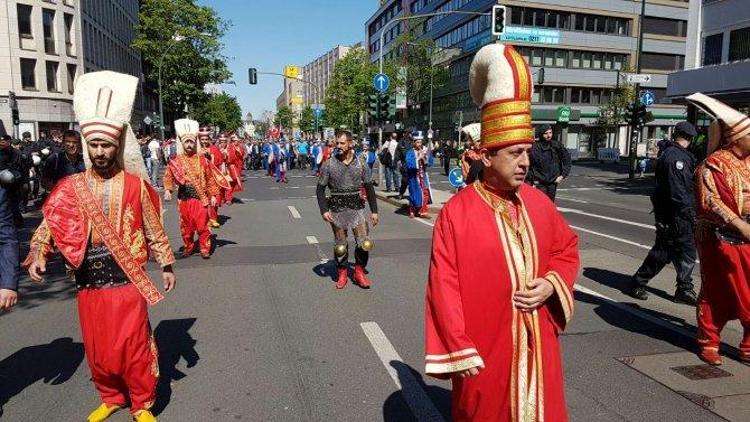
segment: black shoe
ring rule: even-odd
[[[640,300],[647,300],[649,295],[645,288],[645,287],[637,285],[636,285],[632,287],[631,287],[625,291],[625,293],[634,298]]]
[[[697,295],[693,289],[683,289],[681,290],[677,290],[674,296],[673,301],[676,303],[687,304],[685,305],[696,306],[697,304]]]

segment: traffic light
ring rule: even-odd
[[[13,125],[20,125],[20,119],[17,100],[16,95],[14,91],[10,91],[8,96],[9,100],[8,102],[12,112],[12,117]]]
[[[255,68],[249,68],[249,84],[253,85],[257,84],[257,69]]]
[[[492,23],[493,21],[492,30],[492,36],[499,36],[503,34],[505,29],[505,25],[506,7],[501,5],[495,5],[492,9]]]
[[[653,114],[647,110],[647,108],[643,103],[638,102],[633,104],[630,104],[626,107],[625,118],[629,125],[636,128],[641,128],[650,122],[654,120]]]
[[[377,121],[380,119],[379,106],[379,99],[377,94],[372,94],[368,96],[368,116],[373,120]]]
[[[397,109],[396,104],[396,97],[394,96],[389,99],[388,104],[387,111],[386,120],[394,121],[396,116]]]
[[[390,95],[381,94],[379,100],[379,120],[384,121],[388,120],[389,113],[390,99]]]
[[[19,111],[18,109],[13,109],[12,112],[12,117],[13,125],[17,126],[20,124],[20,120]]]
[[[538,79],[537,84],[540,85],[544,84],[545,78],[545,68],[543,67],[538,70]]]

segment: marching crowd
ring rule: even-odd
[[[459,160],[464,184],[438,214],[433,232],[425,311],[425,374],[453,381],[453,417],[457,420],[567,420],[559,336],[572,317],[574,308],[573,288],[580,266],[578,238],[554,205],[556,188],[570,173],[570,157],[546,125],[535,129],[531,123],[532,78],[527,64],[513,47],[497,43],[481,48],[471,64],[470,93],[481,112],[481,122],[463,127],[463,148],[434,141],[420,131],[392,135],[379,147],[344,130],[327,139],[288,139],[276,132],[259,141],[231,132],[217,133],[188,118],[174,121],[175,137],[162,142],[145,134],[136,136],[129,125],[138,79],[110,71],[87,73],[75,80],[74,103],[81,134],[71,130],[32,142],[0,138],[0,311],[16,305],[20,267],[25,268],[34,282],[43,282],[52,252],[60,253],[78,290],[78,311],[86,356],[101,403],[87,418],[99,422],[127,406],[136,422],[156,421],[150,410],[155,401],[158,376],[157,348],[149,323],[147,305],[154,305],[176,287],[174,252],[162,223],[162,202],[176,199],[184,257],[198,252],[205,260],[212,255],[211,230],[220,226],[219,208],[235,203],[234,195],[243,190],[243,169],[263,170],[278,183],[288,183],[287,171],[296,168],[318,176],[316,195],[321,217],[332,229],[337,289],[344,289],[350,279],[362,289],[373,286],[366,269],[374,244],[369,230],[380,222],[372,172],[377,161],[385,172],[385,191],[408,197],[410,218],[430,218],[431,189],[427,170],[439,156],[447,173],[454,158]],[[658,209],[656,250],[633,279],[630,295],[645,300],[645,284],[666,262],[675,234],[695,236],[700,260],[713,264],[702,267],[703,284],[697,299],[688,278],[696,257],[675,257],[681,303],[698,304],[698,357],[719,366],[720,331],[729,320],[740,319],[745,330],[738,358],[750,362],[750,287],[743,269],[750,268],[750,194],[750,169],[750,118],[717,101],[697,93],[687,99],[715,118],[709,130],[709,157],[692,174],[695,163],[677,159],[662,162],[665,187],[673,179],[695,182],[695,208]],[[22,226],[24,207],[39,197],[43,219],[31,238],[28,255],[21,261],[16,228]],[[682,124],[671,148],[686,148],[696,131]],[[149,260],[161,267],[161,290],[144,269]],[[354,269],[349,273],[349,232],[354,240]],[[682,150],[669,150],[664,157],[682,157]]]

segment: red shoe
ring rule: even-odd
[[[359,285],[361,288],[368,289],[371,287],[371,282],[367,277],[365,273],[364,268],[360,265],[356,265],[354,271],[354,275],[353,277],[355,284]]]
[[[338,279],[336,283],[336,289],[344,289],[348,281],[349,276],[348,275],[348,269],[346,268],[340,268],[336,271],[338,271]]]
[[[709,347],[701,347],[698,353],[698,357],[702,360],[710,365],[717,366],[721,365],[722,361],[717,348]]]

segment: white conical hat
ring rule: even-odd
[[[481,137],[481,123],[473,123],[463,127],[462,130],[463,133],[468,136],[475,142],[480,141]]]
[[[195,142],[196,146],[196,153],[199,153],[200,145],[198,141],[198,135],[200,130],[200,126],[198,122],[190,119],[185,118],[174,121],[175,132],[178,139],[177,148],[177,153],[182,154],[185,152],[181,143],[188,139]]]
[[[471,95],[474,101],[481,109],[481,148],[500,148],[516,144],[533,142],[534,136],[531,120],[531,100],[533,92],[533,84],[530,70],[525,60],[512,46],[498,43],[485,46],[476,53],[471,65],[469,82]]]
[[[708,143],[715,143],[714,148],[724,144],[731,144],[750,134],[750,118],[744,114],[725,104],[717,100],[700,93],[696,93],[687,97],[686,100],[693,104],[708,114],[712,116],[721,123],[722,128],[720,140],[715,139],[718,131],[711,131],[714,135],[714,139],[710,139]]]
[[[76,117],[80,124],[83,138],[87,142],[97,139],[108,141],[119,147],[117,160],[120,167],[144,179],[148,177],[138,143],[129,124],[135,99],[139,79],[130,75],[109,71],[100,71],[81,75],[76,79],[74,94],[74,110]],[[90,157],[84,152],[84,161],[87,168],[91,167]]]

